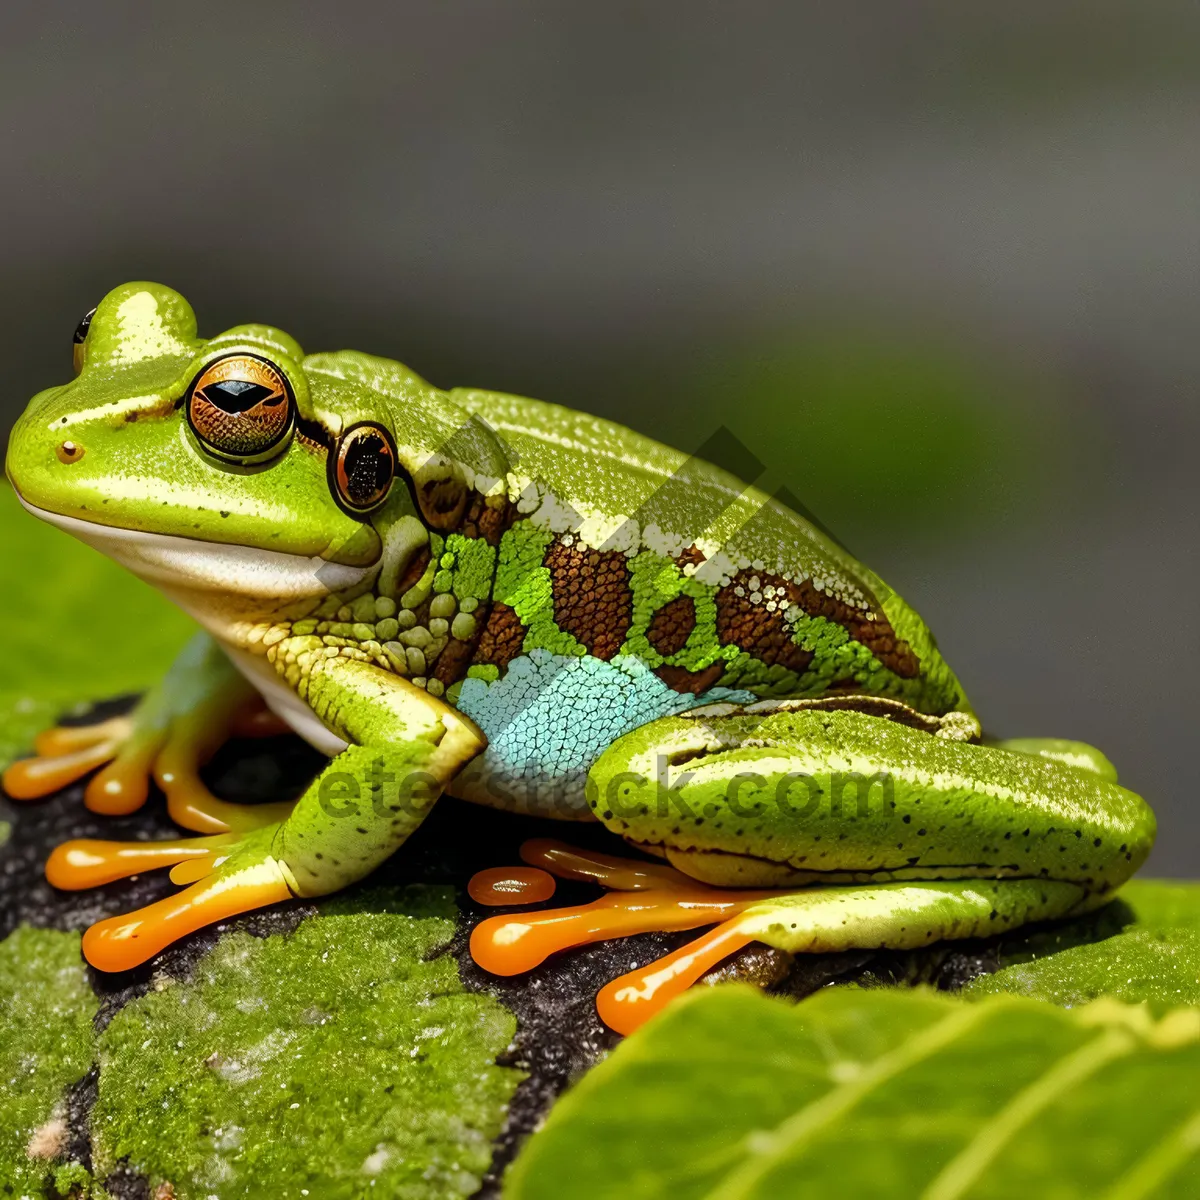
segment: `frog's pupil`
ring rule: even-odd
[[[246,411],[275,393],[275,389],[254,382],[238,380],[222,380],[209,384],[201,390],[205,399],[215,406],[229,413],[241,413]]]
[[[347,497],[352,504],[361,506],[370,503],[390,482],[390,457],[383,439],[373,433],[358,438],[347,449],[345,463],[347,486]]]
[[[86,338],[91,322],[96,310],[94,307],[86,313],[77,326],[74,332],[73,339],[73,344],[81,344]]]

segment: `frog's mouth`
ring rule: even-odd
[[[180,536],[125,529],[82,520],[37,507],[23,498],[18,490],[17,497],[28,512],[87,543],[152,584],[169,592],[183,591],[270,600],[284,604],[324,595],[354,586],[378,566],[352,566],[330,562],[325,559],[238,545],[198,540]]]

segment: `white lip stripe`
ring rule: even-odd
[[[236,545],[119,528],[57,514],[29,503],[17,494],[23,506],[32,514],[86,542],[146,580],[159,585],[184,585],[193,590],[292,601],[350,588],[379,566],[360,567],[331,563],[324,559]]]

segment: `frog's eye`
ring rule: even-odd
[[[184,397],[188,422],[204,449],[225,461],[247,464],[261,463],[278,454],[290,439],[295,423],[295,401],[291,385],[282,370],[267,359],[244,352],[236,352],[211,361],[196,377]]]
[[[377,507],[386,499],[396,471],[396,450],[388,430],[372,423],[364,423],[352,427],[344,433],[330,462],[331,487],[338,502],[353,515],[362,515]]]
[[[79,374],[82,371],[85,359],[85,343],[92,319],[96,311],[95,306],[82,317],[74,332],[73,339],[73,362],[75,374]]]

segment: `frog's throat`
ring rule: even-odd
[[[220,598],[241,597],[286,605],[354,587],[378,568],[378,564],[353,566],[328,562],[321,558],[109,526],[59,514],[34,506],[17,494],[27,511],[87,543],[163,591],[198,619],[214,606],[221,607]]]

